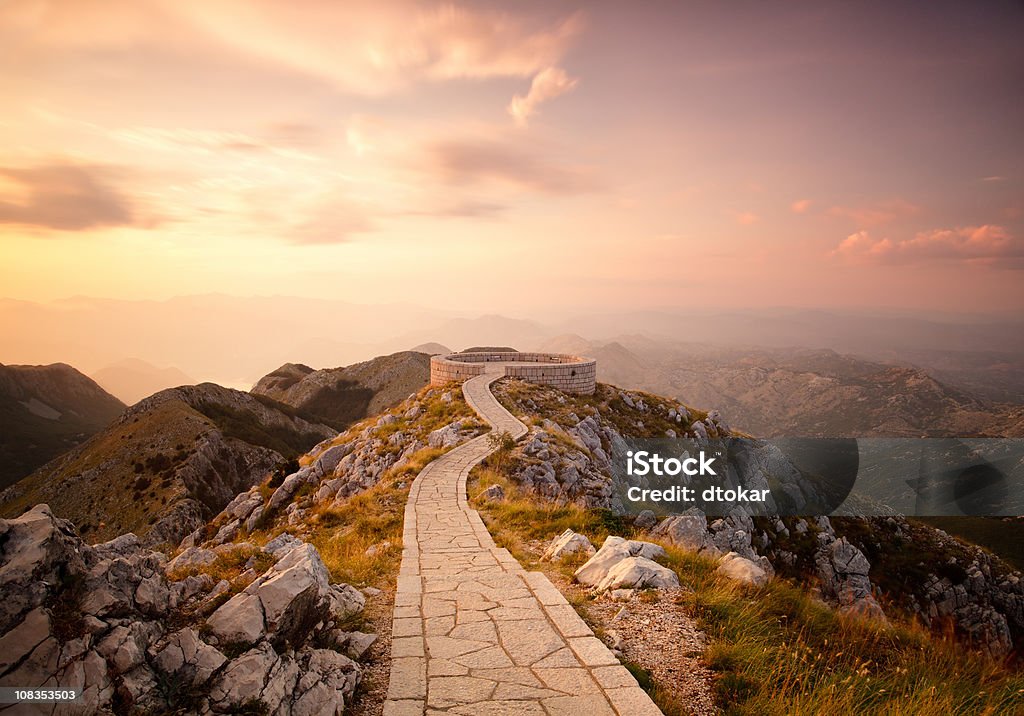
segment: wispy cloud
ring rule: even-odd
[[[895,198],[865,205],[853,206],[833,206],[827,211],[831,216],[849,219],[859,226],[866,226],[871,227],[884,225],[900,219],[910,217],[919,213],[922,208],[901,198]]]
[[[539,105],[574,89],[578,82],[577,78],[570,78],[563,69],[556,67],[546,67],[533,77],[529,91],[525,96],[515,95],[508,107],[509,112],[520,126],[527,125],[528,118],[535,113]]]
[[[980,264],[995,264],[1004,260],[1003,266],[1024,269],[1024,242],[1014,237],[1002,226],[987,224],[983,225],[923,231],[908,239],[894,240],[887,237],[874,237],[865,229],[850,235],[838,245],[832,255],[865,263],[916,263],[932,261],[952,260]]]
[[[596,190],[600,185],[590,168],[560,164],[546,157],[537,149],[522,143],[517,144],[492,140],[463,141],[454,140],[436,142],[426,147],[424,159],[420,168],[431,176],[453,185],[470,185],[480,182],[497,182],[544,194],[563,195],[579,194]]]
[[[759,222],[760,218],[757,214],[747,211],[736,214],[736,220],[738,224],[746,226]]]
[[[224,44],[251,55],[328,80],[347,91],[376,95],[390,92],[419,80],[435,81],[462,78],[528,77],[557,64],[581,29],[583,16],[577,13],[544,24],[510,13],[451,3],[373,2],[366,0],[308,4],[298,13],[291,3],[226,0],[213,4],[196,0],[182,0],[165,6]]]
[[[30,167],[0,167],[0,179],[4,180],[0,186],[0,223],[27,226],[64,231],[78,231],[102,227],[152,225],[152,220],[143,220],[129,198],[111,184],[112,169],[98,166],[56,163]]]

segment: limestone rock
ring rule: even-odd
[[[501,485],[492,485],[481,493],[480,498],[486,501],[502,501],[505,497],[505,492]]]
[[[278,665],[279,657],[273,648],[268,643],[264,642],[229,663],[215,680],[210,690],[210,700],[214,711],[225,713],[245,703],[260,700],[272,670]]]
[[[332,475],[343,458],[352,452],[354,446],[351,442],[334,446],[320,454],[315,463],[317,469],[321,475]]]
[[[574,577],[580,583],[592,586],[596,586],[602,582],[616,563],[631,557],[643,557],[650,560],[656,557],[662,557],[666,556],[664,549],[658,545],[647,542],[632,540],[626,540],[621,537],[609,536],[605,541],[600,550],[575,572]]]
[[[567,555],[583,552],[592,556],[596,551],[588,538],[584,535],[576,533],[572,529],[567,529],[554,539],[542,557],[544,561],[558,560]]]
[[[263,551],[274,556],[279,558],[283,556],[293,548],[301,544],[303,542],[289,533],[284,532],[271,540],[263,547]]]
[[[733,580],[757,586],[765,584],[771,576],[760,564],[741,556],[734,552],[728,552],[721,559],[717,572]]]
[[[596,586],[597,591],[624,589],[642,589],[646,588],[663,589],[678,587],[679,581],[675,572],[649,559],[642,557],[628,557],[617,562],[610,568],[605,576]]]
[[[633,523],[639,529],[647,530],[658,524],[657,518],[652,510],[644,510],[635,516]]]
[[[874,596],[869,576],[870,564],[862,552],[845,538],[842,537],[833,541],[819,551],[815,558],[822,593],[826,598],[838,603],[841,609],[884,620],[884,613]]]
[[[198,569],[210,565],[217,560],[217,553],[210,549],[198,547],[189,547],[184,550],[167,564],[167,568],[168,572],[177,572],[195,568]]]
[[[113,671],[117,674],[125,673],[134,669],[144,662],[147,648],[159,635],[162,630],[159,624],[155,622],[133,622],[126,625],[118,625],[107,634],[96,646],[96,651],[105,658]]]
[[[220,643],[253,644],[264,636],[266,629],[262,604],[259,598],[252,594],[242,592],[234,596],[218,608],[207,621],[207,627]]]
[[[5,633],[21,620],[22,614],[42,603],[52,587],[60,584],[65,575],[82,574],[85,570],[81,544],[70,522],[54,517],[47,505],[41,503],[14,520],[0,520],[0,595],[0,634]]]
[[[355,660],[361,660],[372,646],[378,639],[378,635],[357,631],[343,633],[343,638],[339,640],[338,646],[342,648],[348,657]]]
[[[655,528],[651,534],[664,539],[679,547],[694,551],[700,551],[714,548],[707,526],[706,518],[698,508],[692,508],[685,513],[665,518]]]
[[[184,628],[172,634],[163,648],[157,652],[153,659],[153,666],[162,673],[179,681],[183,681],[193,686],[197,686],[206,683],[215,672],[228,661],[216,648],[203,643],[192,629]]]

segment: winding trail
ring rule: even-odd
[[[384,716],[449,713],[477,716],[525,714],[587,716],[661,716],[661,712],[542,572],[526,572],[507,550],[496,546],[477,512],[466,503],[466,480],[471,469],[493,451],[486,434],[457,447],[426,466],[413,483],[405,512],[403,554],[394,608],[391,674]],[[467,402],[495,431],[507,431],[518,440],[528,428],[499,404],[489,387],[505,373],[501,362],[487,366],[487,373],[467,380],[462,387]]]

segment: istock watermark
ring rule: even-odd
[[[680,513],[695,507],[710,516],[724,516],[740,506],[750,515],[851,515],[855,516],[904,515],[974,515],[995,516],[1024,514],[1024,439],[826,439],[810,438],[759,440],[744,438],[726,438],[712,441],[687,439],[629,440],[612,448],[613,497],[616,508],[630,514],[649,509],[660,515]]]

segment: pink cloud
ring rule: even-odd
[[[850,219],[860,226],[878,226],[890,223],[896,220],[916,215],[920,212],[920,207],[900,198],[896,198],[867,205],[859,206],[833,206],[827,211],[831,216]]]
[[[556,67],[547,67],[536,74],[533,78],[530,89],[525,96],[515,95],[508,107],[508,111],[515,119],[518,124],[525,125],[529,117],[536,112],[538,106],[542,103],[555,98],[572,90],[578,83],[578,79],[569,77],[563,69]]]
[[[805,214],[810,208],[813,202],[809,199],[800,199],[793,202],[790,207],[792,212],[796,214]]]
[[[859,262],[876,263],[916,263],[930,261],[961,261],[973,264],[992,264],[1005,260],[1010,267],[1024,267],[1024,243],[1009,234],[1005,228],[997,225],[987,225],[930,230],[917,233],[913,238],[895,241],[887,237],[877,238],[862,230],[850,235],[832,251],[832,255]]]
[[[751,225],[757,222],[760,218],[757,214],[747,211],[736,214],[736,221],[741,225]]]

